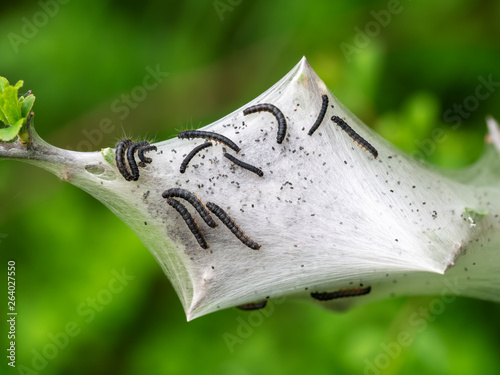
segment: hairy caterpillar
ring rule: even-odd
[[[331,120],[338,124],[354,141],[355,141],[362,147],[369,151],[374,157],[376,159],[378,155],[378,151],[368,142],[364,139],[351,128],[344,120],[337,116],[332,116]]]
[[[372,287],[368,286],[369,287],[363,288],[343,289],[333,292],[312,292],[311,295],[314,298],[321,301],[325,301],[340,298],[358,296],[364,295],[370,293]]]
[[[144,156],[144,153],[152,150],[157,150],[156,146],[150,146],[148,142],[141,142],[135,143],[130,139],[123,139],[117,144],[115,155],[115,159],[118,170],[127,181],[137,181],[139,177],[139,170],[134,155],[137,150],[141,161],[140,166],[144,167],[146,163],[151,163],[152,159]],[[125,150],[127,153],[128,169],[125,160]]]
[[[214,229],[217,225],[203,205],[198,198],[186,190],[178,188],[172,188],[167,190],[162,193],[163,198],[167,198],[176,197],[181,198],[189,202],[196,210],[200,215],[207,225],[208,225]]]
[[[143,155],[145,154],[143,153],[153,151],[157,151],[157,147],[155,146],[146,146],[141,148],[140,148],[138,152],[139,159],[144,163],[146,163],[148,164],[152,162],[152,159]]]
[[[322,122],[326,113],[327,108],[329,101],[328,96],[326,95],[322,95],[322,106],[319,114],[315,122],[308,132],[308,135],[311,136],[317,129]]]
[[[133,177],[128,170],[125,161],[125,150],[133,144],[133,141],[130,139],[122,139],[118,144],[116,148],[115,157],[116,165],[119,171],[125,179],[125,180],[130,181],[134,178]]]
[[[212,142],[206,142],[194,148],[186,157],[181,164],[180,169],[180,173],[185,173],[185,171],[189,163],[196,154],[203,149],[212,146]]]
[[[235,164],[256,174],[260,176],[262,178],[264,174],[262,170],[254,166],[244,162],[227,153],[224,153],[224,156]]]
[[[225,211],[213,202],[207,202],[206,207],[220,219],[232,232],[239,240],[247,246],[254,250],[258,250],[261,246],[252,240],[242,232],[239,228],[234,222],[234,220],[229,217]]]
[[[221,143],[232,149],[238,153],[241,149],[235,143],[228,138],[220,134],[213,132],[202,131],[194,130],[188,130],[178,134],[178,138],[182,139],[197,138],[203,138],[213,140]]]
[[[245,304],[237,306],[237,308],[238,308],[242,310],[256,310],[264,308],[267,304],[267,300],[263,300],[265,301]]]
[[[177,211],[182,217],[190,230],[195,237],[199,245],[204,249],[208,248],[206,241],[199,229],[194,219],[183,204],[176,200],[171,198],[167,199],[168,204],[177,210]]]
[[[128,162],[131,172],[134,181],[137,181],[139,177],[139,172],[137,164],[135,161],[134,154],[137,149],[150,145],[149,144],[148,142],[138,142],[140,143],[135,143],[128,148],[127,153],[127,158]]]
[[[285,137],[287,127],[286,120],[282,112],[275,106],[271,104],[266,103],[262,104],[258,104],[247,108],[242,112],[246,115],[257,112],[266,111],[272,113],[276,118],[278,122],[277,143],[281,144]]]

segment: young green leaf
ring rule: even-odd
[[[31,94],[24,98],[20,97],[24,100],[20,100],[21,104],[21,116],[24,118],[26,118],[30,113],[33,106],[35,100],[35,96]]]
[[[15,139],[23,125],[27,122],[25,118],[20,118],[15,124],[5,128],[1,129],[0,130],[0,141],[7,142],[9,142]]]
[[[21,117],[21,110],[19,105],[17,96],[18,92],[18,87],[8,86],[3,91],[0,95],[0,108],[6,121],[6,125],[11,125],[16,124]]]
[[[0,95],[3,92],[4,88],[9,86],[9,83],[7,79],[3,77],[0,77]]]
[[[0,120],[4,125],[0,130],[0,141],[9,142],[19,137],[22,143],[27,143],[29,138],[25,128],[27,122],[27,118],[31,112],[36,97],[30,93],[26,97],[22,96],[18,98],[18,91],[23,85],[22,79],[13,86],[11,86],[6,78],[0,76]]]
[[[14,86],[15,88],[19,89],[24,85],[24,81],[23,80],[19,80]]]

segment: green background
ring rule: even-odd
[[[13,83],[22,78],[36,96],[35,125],[42,138],[57,146],[82,151],[112,146],[124,135],[160,140],[174,136],[178,131],[208,124],[253,99],[280,79],[305,55],[316,72],[351,111],[397,146],[442,166],[457,168],[473,163],[483,150],[486,114],[500,118],[500,95],[494,87],[486,99],[474,100],[481,77],[500,81],[500,3],[491,1],[292,1],[232,0],[210,1],[115,1],[107,0],[67,1],[43,0],[39,2],[13,2],[3,6],[0,15],[0,73]],[[265,317],[231,308],[187,323],[178,299],[159,266],[133,233],[94,198],[44,171],[20,162],[0,161],[0,248],[3,273],[9,258],[17,262],[17,364],[33,368],[33,360],[41,371],[9,371],[4,355],[0,363],[0,373],[59,374],[453,374],[494,374],[500,367],[500,305],[461,297],[437,313],[428,315],[419,330],[410,324],[412,315],[433,305],[434,297],[403,298],[371,304],[342,314],[329,312],[314,304],[286,301]],[[169,73],[160,85],[132,104],[126,117],[116,110],[116,101],[140,87],[149,67]],[[116,272],[124,270],[135,278],[116,293],[106,292]],[[373,16],[395,5],[400,12],[378,22]],[[371,33],[365,46],[355,42],[357,28]],[[470,107],[452,121],[445,114],[466,103]],[[8,349],[5,321],[1,330],[2,354]],[[110,119],[113,125],[104,132],[98,130],[102,119]],[[359,48],[351,54],[343,53],[341,44]],[[61,347],[51,351],[53,336],[60,338]],[[89,297],[106,302],[89,308]],[[401,348],[397,343],[402,334],[409,338]],[[37,353],[44,353],[51,358],[37,362]],[[228,334],[242,339],[227,345]],[[0,315],[8,310],[5,296]],[[68,323],[73,336],[64,338]]]

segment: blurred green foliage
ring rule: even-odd
[[[500,82],[499,1],[446,0],[439,2],[402,0],[385,27],[384,12],[395,1],[317,2],[245,0],[195,1],[69,1],[43,0],[39,2],[13,2],[3,6],[0,16],[0,74],[13,82],[22,79],[37,97],[35,109],[37,130],[44,139],[57,146],[84,151],[113,146],[124,134],[161,140],[172,136],[179,130],[202,126],[236,109],[273,85],[305,55],[318,74],[351,111],[401,149],[443,166],[457,168],[476,161],[483,148],[486,114],[500,118],[497,87],[477,97],[477,88],[489,79]],[[186,323],[182,307],[160,268],[132,232],[97,201],[46,172],[18,162],[2,161],[0,165],[0,244],[2,264],[13,258],[17,264],[17,365],[40,366],[39,374],[334,374],[448,374],[495,373],[499,367],[498,304],[460,298],[446,306],[444,311],[422,320],[426,326],[411,324],[412,315],[430,306],[434,298],[403,298],[381,302],[341,314],[328,312],[310,303],[287,301],[258,323],[242,341],[228,347],[223,334],[236,335],[252,315],[232,308]],[[78,332],[55,352],[50,352],[51,337],[61,337],[69,322]],[[150,68],[169,74],[151,90],[141,91]],[[123,269],[133,278],[117,292],[110,291],[110,283]],[[391,357],[387,353],[402,332],[408,333],[411,342]],[[365,45],[356,42],[356,28],[372,34]],[[341,50],[341,42],[354,47],[356,52],[348,56]],[[36,355],[45,351],[50,358],[44,363]],[[4,357],[0,372],[9,371]],[[458,116],[457,105],[468,106]],[[377,31],[375,14],[382,18]],[[7,349],[6,333],[0,340]]]

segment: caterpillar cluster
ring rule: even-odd
[[[173,209],[180,215],[201,248],[208,250],[209,246],[196,220],[181,201],[185,201],[191,205],[206,224],[211,228],[216,228],[217,224],[210,214],[215,215],[244,245],[254,250],[259,250],[262,246],[246,235],[229,215],[219,206],[213,202],[207,202],[205,206],[196,195],[184,189],[178,188],[172,188],[162,192],[162,196]],[[127,181],[137,181],[139,177],[139,167],[143,167],[147,164],[152,162],[151,158],[145,156],[144,153],[157,150],[156,146],[152,146],[147,142],[134,143],[131,139],[123,139],[117,144],[115,156],[117,168]],[[238,153],[242,150],[234,141],[219,133],[196,130],[188,130],[178,134],[178,139],[190,139],[201,138],[206,140],[206,142],[194,147],[183,160],[180,166],[180,173],[185,173],[190,162],[200,151],[213,146],[212,141],[220,143]],[[278,124],[276,141],[279,145],[285,140],[287,129],[287,123],[283,112],[273,104],[265,103],[251,106],[243,110],[243,116],[263,111],[271,113],[276,119]],[[333,292],[310,292],[311,297],[320,301],[329,301],[334,299],[367,295],[371,290],[371,286],[364,288],[341,289]],[[347,133],[351,138],[377,158],[378,152],[372,145],[353,130],[344,120],[337,116],[332,116],[331,120]],[[307,135],[312,136],[323,122],[328,108],[329,98],[325,93],[322,97],[322,104],[318,115]],[[261,169],[245,162],[228,153],[224,149],[223,156],[237,166],[263,177],[264,173]],[[241,310],[255,310],[265,308],[267,300],[236,306]],[[135,153],[139,156],[140,164],[136,164]]]
[[[249,114],[264,111],[272,113],[278,121],[277,143],[281,144],[285,138],[287,126],[286,124],[286,120],[280,109],[271,104],[266,103],[255,105],[247,108],[242,112],[245,116]],[[179,139],[203,138],[207,140],[213,140],[221,143],[232,149],[237,153],[242,149],[227,137],[215,132],[211,132],[195,130],[188,130],[178,134]],[[180,173],[185,173],[187,167],[189,163],[196,154],[204,148],[212,146],[211,142],[207,142],[194,148],[185,158],[181,164],[180,169]],[[235,164],[254,173],[255,173],[261,177],[263,176],[263,171],[249,164],[242,161],[227,153],[223,153],[225,157]]]
[[[204,249],[208,249],[208,245],[205,239],[199,229],[198,225],[194,219],[183,204],[176,200],[171,198],[167,198],[167,203],[175,209],[179,213],[186,223],[188,227],[192,233],[195,237],[199,245]]]
[[[368,294],[371,290],[371,286],[367,286],[369,287],[364,288],[342,289],[332,292],[315,292],[311,293],[311,297],[312,297],[320,301],[326,301],[339,298],[359,296]]]
[[[200,215],[207,225],[208,225],[214,229],[217,225],[210,215],[210,214],[197,197],[188,191],[183,189],[177,188],[173,188],[167,190],[162,193],[163,198],[170,198],[175,197],[184,199],[192,205]]]
[[[139,171],[138,166],[144,167],[147,164],[152,162],[152,159],[144,155],[144,152],[157,151],[157,146],[152,146],[147,142],[141,142],[135,143],[130,139],[123,139],[117,144],[115,155],[116,166],[123,177],[128,181],[137,181],[139,178]],[[139,166],[135,160],[135,153],[136,151],[140,160]],[[124,157],[126,152],[126,158]]]
[[[261,245],[246,236],[222,208],[212,202],[208,202],[205,207],[195,195],[186,190],[178,188],[164,190],[162,195],[167,201],[182,217],[202,248],[209,248],[196,222],[184,205],[175,198],[179,198],[186,201],[192,205],[206,224],[214,229],[217,225],[210,215],[212,213],[244,244],[248,247],[255,250],[260,249]],[[133,143],[131,139],[123,139],[116,147],[116,164],[120,172],[127,181],[137,181],[139,177],[139,167],[152,162],[151,158],[144,156],[145,152],[156,150],[156,146],[151,146],[146,142]],[[214,146],[211,141],[219,142],[237,153],[242,149],[233,141],[220,133],[196,130],[188,130],[178,134],[178,139],[186,139],[202,138],[208,141],[197,146],[185,157],[180,166],[180,173],[184,173],[192,159],[203,149]],[[285,117],[281,110],[273,104],[264,103],[248,107],[242,111],[244,116],[262,111],[269,112],[274,115],[278,123],[277,136],[277,143],[281,144],[286,137],[287,125]],[[376,158],[378,154],[377,150],[350,127],[344,120],[337,116],[332,116],[331,120],[338,125],[355,141],[362,147],[369,151]],[[371,287],[354,289],[342,290],[330,293],[311,293],[312,297],[320,300],[324,300],[368,294]],[[327,111],[329,99],[325,93],[322,97],[322,104],[315,122],[308,132],[309,136],[313,135],[323,121]],[[236,165],[263,177],[264,173],[261,169],[245,162],[224,151],[223,156]],[[251,309],[265,306],[265,301],[261,303],[242,305],[241,308]],[[138,166],[135,160],[135,151],[141,161]]]
[[[221,143],[238,153],[241,149],[231,140],[223,135],[213,132],[190,130],[189,131],[185,131],[178,134],[178,138],[182,139],[203,138],[213,140]],[[213,146],[211,142],[207,142],[197,146],[185,157],[180,166],[180,173],[185,173],[187,166],[196,154],[205,148]],[[263,171],[254,166],[244,162],[238,159],[232,155],[224,152],[225,157],[235,164],[254,173],[255,173],[261,177],[263,176]]]
[[[209,227],[213,228],[217,227],[208,210],[215,214],[235,235],[239,240],[247,246],[257,251],[261,246],[245,235],[223,209],[211,202],[206,203],[207,210],[198,198],[193,194],[185,189],[177,188],[172,188],[162,192],[162,197],[167,199],[168,204],[177,210],[186,223],[186,224],[195,237],[200,246],[205,249],[208,248],[206,241],[199,229],[199,227],[194,219],[185,207],[178,201],[172,198],[180,198],[185,200],[193,206],[203,220]]]

